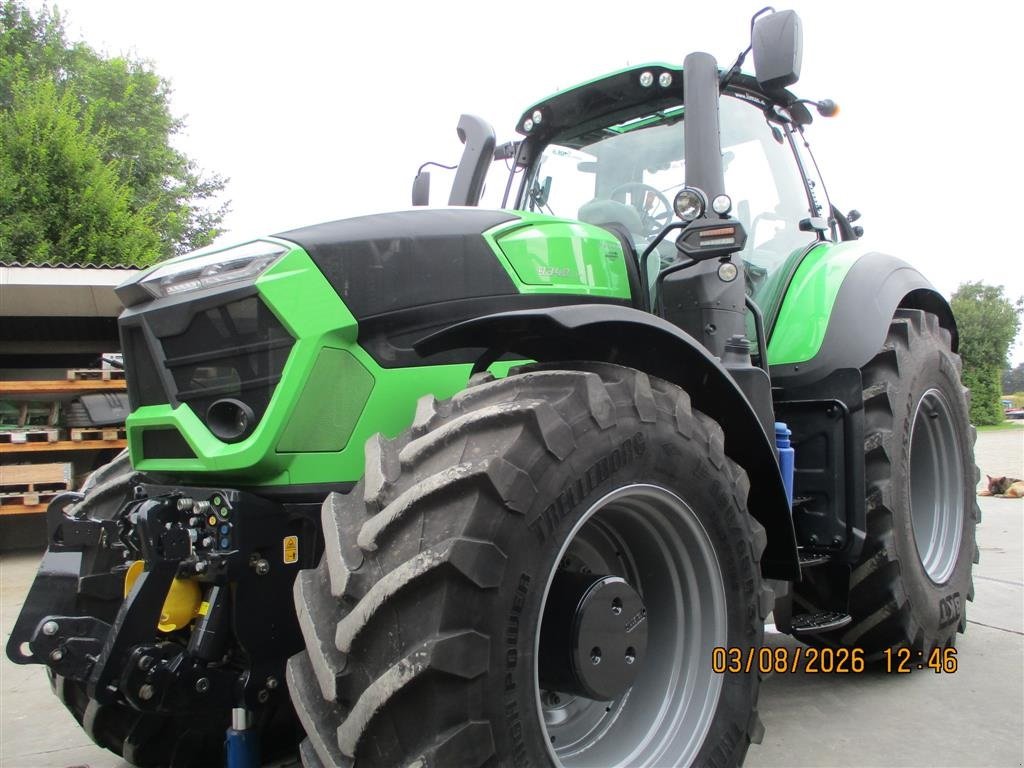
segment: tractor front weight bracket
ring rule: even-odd
[[[139,484],[116,514],[101,519],[77,512],[82,496],[70,493],[55,499],[48,511],[49,547],[7,645],[7,654],[14,662],[46,664],[56,675],[85,684],[91,697],[102,703],[119,701],[141,712],[177,713],[201,711],[235,713],[225,737],[231,764],[240,768],[258,764],[250,723],[261,709],[282,695],[286,659],[303,647],[291,600],[292,582],[299,569],[313,566],[320,554],[312,505],[284,505],[238,490]]]

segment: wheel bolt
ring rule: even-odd
[[[52,636],[56,634],[59,630],[59,626],[57,622],[51,620],[44,623],[42,627],[42,633],[46,636]]]
[[[138,692],[138,698],[143,701],[151,700],[155,692],[155,691],[152,685],[148,684],[143,684],[145,685],[141,686]]]
[[[202,677],[196,680],[195,689],[197,692],[202,694],[207,692],[210,688],[210,683],[209,679],[205,677]]]
[[[555,706],[561,704],[561,699],[557,692],[552,691],[548,691],[544,693],[543,698],[544,703],[550,706]]]

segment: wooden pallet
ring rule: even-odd
[[[126,379],[124,370],[110,369],[69,369],[67,372],[67,380],[72,381],[96,380],[107,381],[117,381]]]
[[[0,496],[17,496],[47,494],[51,495],[71,489],[73,465],[69,463],[40,463],[36,464],[7,464],[0,466]],[[26,501],[26,504],[34,503]]]
[[[70,429],[70,437],[73,442],[89,441],[109,441],[122,440],[126,438],[126,431],[124,427],[78,427]]]
[[[29,453],[48,453],[68,451],[106,451],[111,452],[125,448],[128,440],[120,439],[118,440],[84,440],[77,442],[67,440],[50,443],[32,443],[10,444],[0,443],[0,456],[11,455],[23,455]]]
[[[0,444],[48,443],[58,441],[60,430],[53,428],[29,428],[25,429],[16,429],[0,431]]]
[[[22,428],[40,426],[47,427],[54,427],[60,420],[60,401],[42,400],[35,401],[19,400],[11,400],[0,398],[0,428]]]
[[[39,507],[38,512],[43,512],[51,500],[64,491],[33,491],[20,494],[14,493],[0,493],[0,514],[5,514],[9,508],[17,508],[19,513],[24,511],[22,507]]]

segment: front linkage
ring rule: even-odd
[[[12,662],[46,664],[59,681],[81,686],[100,706],[128,707],[139,713],[174,718],[189,713],[209,713],[207,720],[215,730],[230,719],[229,762],[233,745],[248,747],[252,741],[237,734],[251,724],[264,724],[271,710],[289,706],[283,684],[285,659],[304,648],[290,594],[296,571],[316,565],[321,549],[315,523],[318,505],[283,505],[239,490],[157,485],[129,471],[87,494],[64,493],[50,504],[47,514],[49,547],[6,647]]]

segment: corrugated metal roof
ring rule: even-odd
[[[75,317],[116,317],[123,307],[115,292],[115,287],[140,271],[133,268],[91,268],[25,265],[16,267],[0,265],[0,317],[35,317],[52,316]]]
[[[86,263],[85,264],[61,262],[49,263],[42,264],[38,263],[29,263],[14,261],[9,261],[0,259],[0,267],[21,268],[42,268],[65,269],[85,269],[108,270],[137,270],[146,268],[128,264]]]

